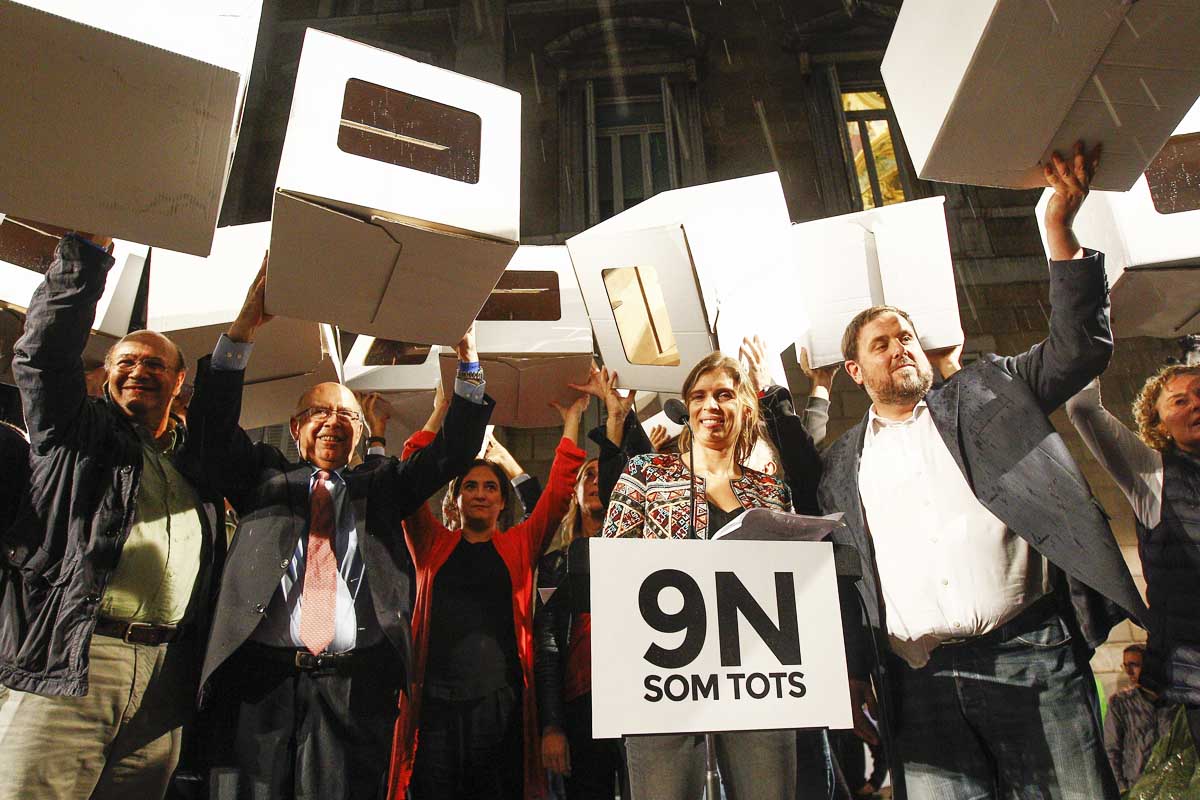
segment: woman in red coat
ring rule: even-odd
[[[414,665],[408,692],[401,697],[393,747],[389,800],[404,800],[410,787],[413,800],[450,800],[485,797],[518,800],[545,796],[545,775],[540,763],[533,671],[532,612],[533,571],[547,539],[555,532],[570,503],[576,474],[586,455],[576,444],[580,420],[589,398],[584,396],[567,408],[558,407],[565,424],[546,489],[528,519],[512,528],[497,531],[497,519],[511,499],[512,488],[500,467],[480,458],[450,486],[462,519],[462,530],[449,531],[426,506],[404,524],[416,569],[416,598],[413,615]],[[406,451],[424,446],[435,436],[429,425],[406,443]]]

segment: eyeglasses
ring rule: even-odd
[[[116,371],[123,373],[129,373],[139,366],[146,371],[157,374],[165,373],[173,368],[163,360],[156,357],[136,358],[132,356],[120,356],[113,361],[112,366]]]
[[[333,409],[325,407],[311,407],[304,410],[297,415],[299,417],[305,417],[316,422],[324,422],[335,416],[341,421],[347,422],[352,424],[359,422],[362,418],[358,412],[350,409]]]

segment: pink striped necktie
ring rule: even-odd
[[[307,542],[300,628],[300,639],[313,656],[322,653],[334,637],[338,566],[333,546],[334,520],[333,501],[325,482],[331,477],[329,472],[319,469],[310,494],[310,523]]]

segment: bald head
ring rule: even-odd
[[[335,382],[317,384],[303,394],[297,403],[296,412],[291,421],[291,430],[302,458],[321,469],[334,470],[345,467],[361,437],[363,429],[362,411],[357,399],[349,389]]]
[[[184,370],[186,366],[185,357],[181,348],[169,338],[162,334],[155,331],[143,329],[127,334],[108,350],[105,356],[104,364],[106,371],[111,369],[114,354],[125,344],[133,342],[146,345],[158,351],[164,356],[171,356],[167,359],[176,370]]]

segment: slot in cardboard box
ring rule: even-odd
[[[1192,110],[1128,193],[1092,191],[1078,213],[1073,227],[1082,245],[1105,253],[1105,265],[1111,290],[1112,322],[1116,335],[1171,337],[1200,332],[1200,242],[1196,234],[1200,227],[1200,102]],[[1036,211],[1045,246],[1044,212],[1053,191],[1047,189]]]
[[[0,214],[0,303],[25,313],[35,290],[42,282],[64,230],[41,223]],[[104,291],[98,303],[90,337],[84,353],[85,362],[92,366],[100,363],[107,349],[130,330],[138,290],[146,263],[148,250],[145,246],[121,240],[114,240],[113,249],[114,264],[107,276]]]
[[[899,14],[881,69],[907,148],[922,179],[1017,188],[1041,188],[1041,166],[1054,150],[1068,154],[1076,140],[1104,144],[1104,156],[1091,188],[1124,192],[1134,184],[1200,94],[1200,73],[1194,63],[1200,48],[1200,5],[1182,0],[973,0],[969,2],[906,0]]]
[[[515,92],[313,29],[306,32],[275,190],[267,302],[269,312],[335,324],[347,331],[401,341],[454,345],[475,317],[518,247],[520,96]]]
[[[6,100],[0,119],[0,146],[5,154],[5,175],[0,184],[0,206],[13,214],[198,255],[208,255],[230,170],[259,24],[262,0],[215,0],[191,4],[154,2],[150,0],[27,0],[21,3],[0,0],[0,96]]]
[[[793,307],[789,314],[763,313],[766,307],[792,295],[793,268],[787,208],[777,174],[772,173],[660,193],[567,241],[599,349],[609,370],[617,370],[621,387],[678,393],[689,370],[702,358],[718,347],[735,358],[743,336],[761,333],[779,350],[803,328],[804,310]],[[784,381],[782,361],[774,354],[772,372],[778,381]],[[778,324],[786,333],[770,330]]]
[[[592,328],[567,246],[520,246],[479,313],[476,323],[476,342],[482,354],[522,355],[545,354],[550,355],[591,354],[593,350]]]
[[[841,340],[847,324],[859,312],[877,304],[895,305],[911,314],[921,346],[927,350],[959,345],[963,339],[942,198],[935,197],[794,225],[791,229],[804,301],[807,305],[811,326],[806,336],[796,339],[797,348],[807,347],[814,368],[842,362]]]
[[[168,336],[184,350],[190,369],[204,355],[212,352],[221,334],[225,333],[240,311],[246,292],[258,272],[270,238],[270,222],[219,228],[216,233],[211,254],[205,258],[157,248],[151,252],[148,303],[148,326]],[[301,391],[318,382],[337,379],[328,369],[318,376],[323,360],[322,334],[317,323],[278,316],[258,332],[245,377],[243,408],[243,427],[259,427],[246,421],[271,416],[277,423],[289,418]],[[270,410],[277,390],[264,384],[294,380],[283,394],[299,389],[277,409]]]

